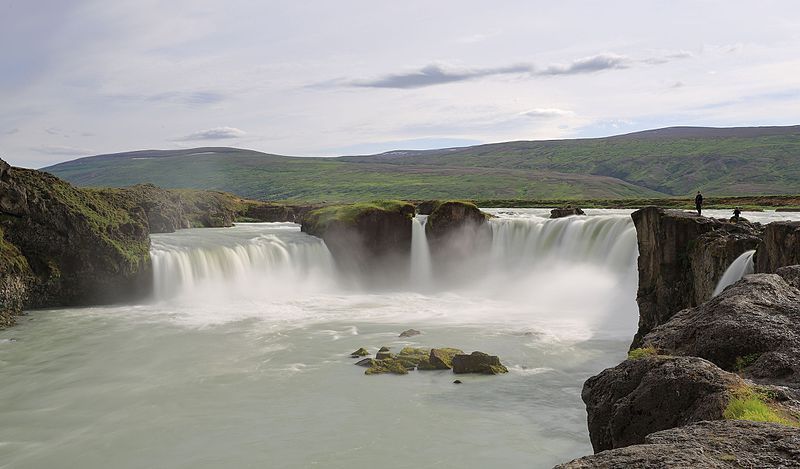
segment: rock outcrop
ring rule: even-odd
[[[701,304],[710,298],[716,285],[729,265],[744,252],[755,248],[760,241],[762,230],[761,225],[744,222],[735,223],[698,216],[691,212],[647,207],[631,214],[637,231],[639,255],[639,284],[637,298],[640,313],[639,328],[631,348],[640,347],[642,337],[655,327],[664,323],[678,311]]]
[[[754,258],[755,272],[772,273],[781,267],[800,264],[800,222],[794,221],[771,222],[766,227],[763,239],[758,245]]]
[[[3,232],[4,244],[14,246],[2,248],[3,265],[10,261],[18,264],[15,272],[0,273],[4,292],[12,291],[1,303],[21,303],[24,308],[95,304],[132,299],[145,294],[151,286],[148,227],[143,213],[128,211],[94,191],[78,189],[51,175],[37,171],[10,167],[3,162],[0,174],[0,228]],[[24,257],[27,269],[21,265],[20,256]]]
[[[800,467],[800,429],[792,427],[770,423],[728,420],[700,422],[647,435],[642,444],[606,451],[574,460],[568,463],[556,466],[557,469],[620,468],[654,469],[677,468],[795,468]]]
[[[381,201],[377,202],[324,207],[307,213],[302,220],[302,231],[323,239],[340,268],[346,272],[359,274],[368,280],[379,281],[383,278],[398,274],[407,275],[411,244],[412,218],[414,214],[414,205],[399,201]]]
[[[705,420],[721,420],[734,388],[743,385],[741,378],[734,374],[723,371],[712,363],[697,357],[674,357],[654,356],[627,360],[616,367],[607,369],[586,381],[582,393],[582,398],[586,405],[590,438],[595,452],[642,443],[647,435],[653,432]]]
[[[452,357],[452,368],[454,373],[459,374],[474,373],[492,375],[507,373],[508,369],[501,363],[499,357],[486,354],[486,353],[475,351],[470,354],[458,354]]]
[[[425,231],[429,245],[434,269],[452,274],[466,274],[481,264],[481,254],[489,252],[492,239],[492,231],[487,221],[489,216],[472,203],[459,201],[445,201],[435,206],[425,224]],[[477,265],[466,265],[471,262]]]
[[[566,207],[556,208],[551,210],[550,219],[560,218],[568,216],[579,215],[585,215],[584,211],[577,207],[572,207],[568,206]]]
[[[702,357],[727,370],[739,372],[759,383],[800,387],[800,290],[796,287],[800,273],[800,266],[778,270],[788,279],[775,274],[751,274],[724,290],[721,294],[700,306],[681,311],[664,324],[655,328],[643,338],[643,343],[666,354]]]

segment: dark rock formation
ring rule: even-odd
[[[436,207],[438,207],[441,203],[441,201],[435,200],[431,200],[429,201],[425,201],[417,203],[416,208],[416,213],[423,215],[430,215]]]
[[[378,202],[336,206],[331,206],[311,211],[304,216],[302,222],[302,231],[323,239],[341,269],[349,273],[362,274],[366,280],[381,281],[381,275],[407,275],[411,242],[412,220],[414,213],[413,205],[399,201],[384,201]]]
[[[453,368],[453,358],[457,355],[465,353],[461,350],[453,348],[433,348],[430,352],[428,363],[430,365],[426,369],[448,370]]]
[[[489,216],[480,211],[477,206],[469,202],[453,201],[446,201],[436,206],[429,216],[425,224],[425,230],[429,245],[434,268],[440,270],[465,273],[470,271],[475,267],[464,264],[468,262],[481,263],[481,254],[488,252],[491,245],[492,231],[487,222]]]
[[[761,242],[758,246],[754,258],[755,272],[772,273],[781,267],[800,264],[800,222],[781,221],[768,224]]]
[[[421,334],[421,332],[417,330],[413,329],[409,329],[404,331],[398,336],[401,338],[406,338],[415,336]]]
[[[566,207],[556,208],[551,210],[550,218],[552,219],[575,215],[585,215],[584,211],[577,207],[572,207],[568,206]]]
[[[727,370],[738,371],[760,383],[800,387],[800,291],[779,275],[773,274],[756,274],[747,276],[701,306],[684,310],[675,315],[666,323],[657,327],[643,338],[644,345],[656,347],[662,353],[702,357]],[[797,282],[800,275],[800,266],[779,270],[792,282]]]
[[[595,452],[636,444],[644,442],[645,436],[653,432],[680,426],[699,421],[721,419],[730,398],[730,389],[743,384],[742,380],[734,374],[726,372],[706,360],[693,357],[663,357],[659,356],[627,360],[616,367],[607,369],[586,381],[581,396],[586,405],[590,438]]]
[[[643,336],[656,326],[665,322],[674,314],[683,309],[699,305],[710,298],[716,285],[729,265],[742,253],[755,247],[759,243],[762,230],[760,225],[746,222],[734,223],[698,216],[691,212],[646,207],[631,214],[637,230],[638,248],[639,284],[637,298],[640,313],[639,328],[631,348],[639,347]]]
[[[369,355],[369,353],[365,348],[361,347],[355,351],[350,354],[350,356],[354,358],[363,357]]]
[[[497,356],[492,356],[478,351],[474,351],[470,355],[462,354],[455,355],[452,359],[452,368],[454,373],[458,374],[473,373],[494,375],[508,372],[508,369],[502,364]]]
[[[94,191],[78,189],[49,174],[31,170],[10,167],[3,162],[0,177],[0,228],[4,233],[4,244],[14,245],[15,250],[3,249],[3,254],[17,252],[23,256],[34,279],[31,283],[18,276],[11,278],[4,276],[0,283],[17,292],[26,291],[11,301],[21,301],[24,308],[95,304],[132,299],[145,294],[151,286],[148,227],[143,213],[128,211]]]
[[[731,420],[727,421],[708,421],[653,433],[645,437],[644,444],[606,451],[590,456],[584,457],[556,467],[556,469],[615,468],[655,469],[678,468],[800,468],[800,429],[777,424]]]

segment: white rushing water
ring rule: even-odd
[[[754,268],[753,257],[755,253],[755,250],[749,250],[740,255],[726,270],[717,285],[713,293],[713,297],[719,294],[728,286],[736,282],[746,275],[754,273]]]
[[[295,224],[244,224],[228,229],[194,229],[153,236],[152,251],[156,294],[152,301],[135,305],[38,311],[0,335],[0,467],[170,468],[263,467],[287,468],[456,467],[547,467],[591,452],[580,393],[584,379],[623,359],[636,327],[636,241],[628,211],[594,211],[590,216],[548,220],[544,210],[494,210],[492,248],[465,261],[457,280],[435,276],[424,232],[424,216],[413,222],[411,279],[390,289],[374,290],[342,280],[323,242],[300,232]],[[498,354],[512,372],[500,377],[465,376],[457,387],[450,372],[414,372],[406,376],[366,376],[347,354],[362,346],[374,353],[382,344],[393,348],[449,346]],[[413,326],[423,334],[402,340],[398,333]]]

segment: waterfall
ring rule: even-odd
[[[222,296],[226,293],[239,296],[264,297],[275,294],[292,293],[318,287],[335,278],[332,258],[323,241],[299,232],[298,225],[283,223],[238,226],[234,228],[191,230],[172,234],[152,236],[151,249],[154,277],[154,290],[156,299],[166,299],[178,296]]]
[[[750,250],[745,252],[735,259],[732,264],[728,267],[717,285],[712,296],[716,296],[722,292],[727,286],[731,285],[739,280],[745,275],[752,274],[754,271],[753,257],[755,253],[755,250]]]
[[[428,217],[424,215],[418,215],[413,218],[412,223],[411,260],[411,267],[410,272],[412,285],[423,287],[430,284],[432,275],[430,254],[429,247],[425,231],[425,223]]]
[[[530,218],[492,219],[493,240],[491,256],[493,265],[507,269],[525,270],[536,269],[549,269],[555,265],[572,264],[589,264],[607,269],[616,273],[626,275],[636,272],[636,258],[638,254],[635,228],[629,216],[592,216],[590,217],[568,217],[556,219]]]

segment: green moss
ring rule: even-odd
[[[635,360],[643,358],[657,356],[659,352],[655,348],[651,346],[641,348],[637,348],[629,351],[628,356],[628,360]]]
[[[401,362],[393,358],[386,358],[388,359],[375,360],[372,365],[365,372],[366,375],[383,374],[387,373],[403,375],[408,373],[407,367]]]
[[[743,386],[732,391],[732,396],[723,414],[724,419],[776,423],[793,426],[800,426],[800,424],[795,416],[789,415],[775,404],[770,395],[759,390],[748,386]]]
[[[734,368],[737,372],[742,372],[746,368],[753,364],[761,355],[761,353],[755,353],[737,357],[735,361]]]
[[[375,211],[382,212],[398,212],[403,213],[409,218],[413,217],[414,211],[414,206],[406,202],[398,200],[379,200],[373,202],[342,205],[334,205],[325,207],[309,212],[305,219],[305,223],[309,228],[310,232],[319,232],[323,230],[332,223],[337,222],[347,224],[352,224],[356,222],[358,218]]]
[[[17,247],[4,239],[4,234],[2,228],[0,228],[0,273],[5,273],[26,274],[30,272],[30,269],[26,258],[21,253]]]

